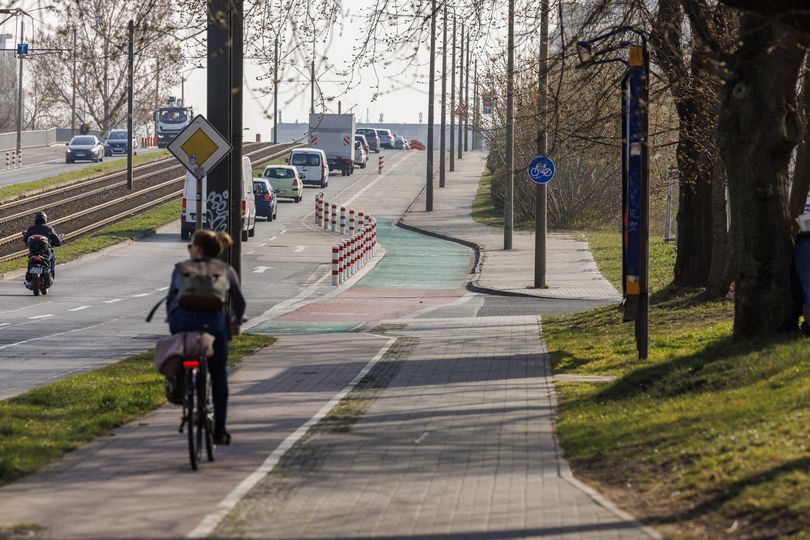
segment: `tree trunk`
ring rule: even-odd
[[[802,37],[786,27],[752,15],[745,15],[741,28],[742,44],[730,61],[731,72],[722,94],[718,131],[719,145],[728,176],[731,217],[732,248],[735,258],[735,306],[734,335],[736,339],[777,334],[790,322],[792,308],[791,273],[793,244],[791,236],[787,197],[789,160],[793,149],[801,135],[801,120],[796,111],[796,86],[799,70],[805,54],[800,45]]]
[[[728,293],[732,282],[729,245],[730,241],[728,228],[727,211],[726,183],[725,172],[722,163],[716,162],[713,175],[711,200],[712,234],[711,266],[706,287],[706,299],[724,298]]]
[[[810,188],[810,130],[808,126],[810,122],[810,67],[806,63],[803,81],[801,112],[805,126],[802,140],[798,148],[794,173],[790,196],[790,217],[794,219],[803,213]]]

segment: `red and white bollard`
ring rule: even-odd
[[[355,213],[354,209],[349,209],[349,216],[348,233],[349,237],[354,236],[355,230]]]
[[[336,287],[339,283],[339,245],[332,245],[332,285]]]
[[[358,230],[362,230],[365,224],[365,216],[364,212],[360,211],[359,213],[358,211],[358,219],[357,226]]]
[[[11,160],[10,162],[11,157],[10,152],[6,152],[6,170],[9,170],[11,167]]]
[[[331,231],[336,233],[337,229],[337,206],[334,202],[331,205]]]
[[[330,206],[328,202],[324,200],[323,203],[323,228],[326,230],[330,229],[329,228],[330,219],[329,214],[329,208]]]
[[[315,196],[315,221],[316,225],[321,225],[321,199],[323,194],[322,192]]]
[[[378,174],[382,174],[384,167],[384,156],[379,156],[378,159]]]
[[[17,155],[16,160],[16,166],[17,168],[21,168],[23,163],[23,157],[22,152],[21,150],[16,152]]]
[[[346,232],[346,208],[341,206],[340,209],[340,221],[339,228],[340,234],[345,234]]]

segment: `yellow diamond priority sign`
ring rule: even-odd
[[[198,179],[204,178],[231,150],[231,145],[202,115],[198,115],[167,147],[170,152]]]

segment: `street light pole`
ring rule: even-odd
[[[230,78],[231,122],[231,165],[229,211],[229,227],[233,242],[230,255],[230,264],[241,277],[241,247],[243,222],[242,211],[243,189],[242,174],[243,114],[243,68],[244,46],[243,32],[244,0],[229,0],[231,12],[231,74]],[[244,226],[249,226],[247,213],[244,218],[245,222]]]
[[[24,56],[23,51],[19,51],[19,64],[18,87],[17,114],[16,155],[17,159],[19,160],[21,149],[22,114],[23,98],[23,79],[24,71],[23,64]],[[20,23],[20,43],[24,43],[24,18],[21,18]]]
[[[462,21],[459,48],[459,102],[458,109],[463,112],[463,105],[464,71],[464,45],[465,25]],[[462,159],[463,143],[463,115],[459,113],[458,124],[458,128],[457,155],[458,159]]]
[[[464,152],[469,152],[468,142],[470,123],[470,98],[469,94],[470,78],[471,51],[470,46],[470,40],[471,36],[469,31],[467,35],[466,52],[466,65],[464,97],[464,107],[465,111],[464,124],[464,138],[463,142]]]
[[[76,27],[74,26],[72,30],[72,39],[73,43],[72,52],[73,57],[72,60],[72,86],[71,109],[71,136],[75,136],[76,128],[76,98],[77,76],[77,42]]]
[[[128,62],[127,85],[127,135],[129,139],[127,146],[127,189],[133,190],[133,145],[134,141],[133,122],[133,69],[134,55],[133,51],[134,43],[134,21],[129,19],[128,26]]]
[[[433,166],[434,122],[435,78],[435,42],[436,0],[431,0],[431,24],[430,47],[429,80],[428,124],[427,145],[426,196],[426,211],[433,211]]]
[[[452,173],[455,169],[455,150],[454,146],[455,142],[455,85],[456,42],[456,18],[454,13],[453,24],[452,51],[451,60],[451,71],[450,75],[451,85],[450,112],[450,124],[449,133],[450,137],[449,148],[449,169]],[[439,186],[444,188],[444,185]]]
[[[513,210],[514,188],[514,162],[513,147],[514,123],[514,0],[508,0],[507,84],[506,111],[506,154],[504,162],[507,169],[507,192],[504,207],[504,250],[511,250],[513,243]]]
[[[279,78],[278,74],[279,64],[279,50],[278,33],[275,38],[274,68],[274,103],[273,126],[273,143],[278,144],[278,88]]]
[[[541,29],[539,59],[537,113],[538,117],[537,144],[537,155],[546,156],[547,152],[547,120],[546,113],[548,97],[548,30],[549,0],[541,0]],[[546,287],[547,215],[547,184],[536,184],[535,189],[535,253],[534,284],[536,288]]]
[[[441,121],[440,144],[440,175],[439,188],[445,187],[446,177],[446,119],[447,97],[446,87],[447,65],[447,5],[445,1],[443,9],[443,33],[442,56],[442,74],[441,97]]]

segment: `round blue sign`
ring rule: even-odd
[[[536,156],[531,161],[527,172],[530,180],[537,184],[544,184],[550,181],[555,176],[555,165],[551,159],[545,156]]]

